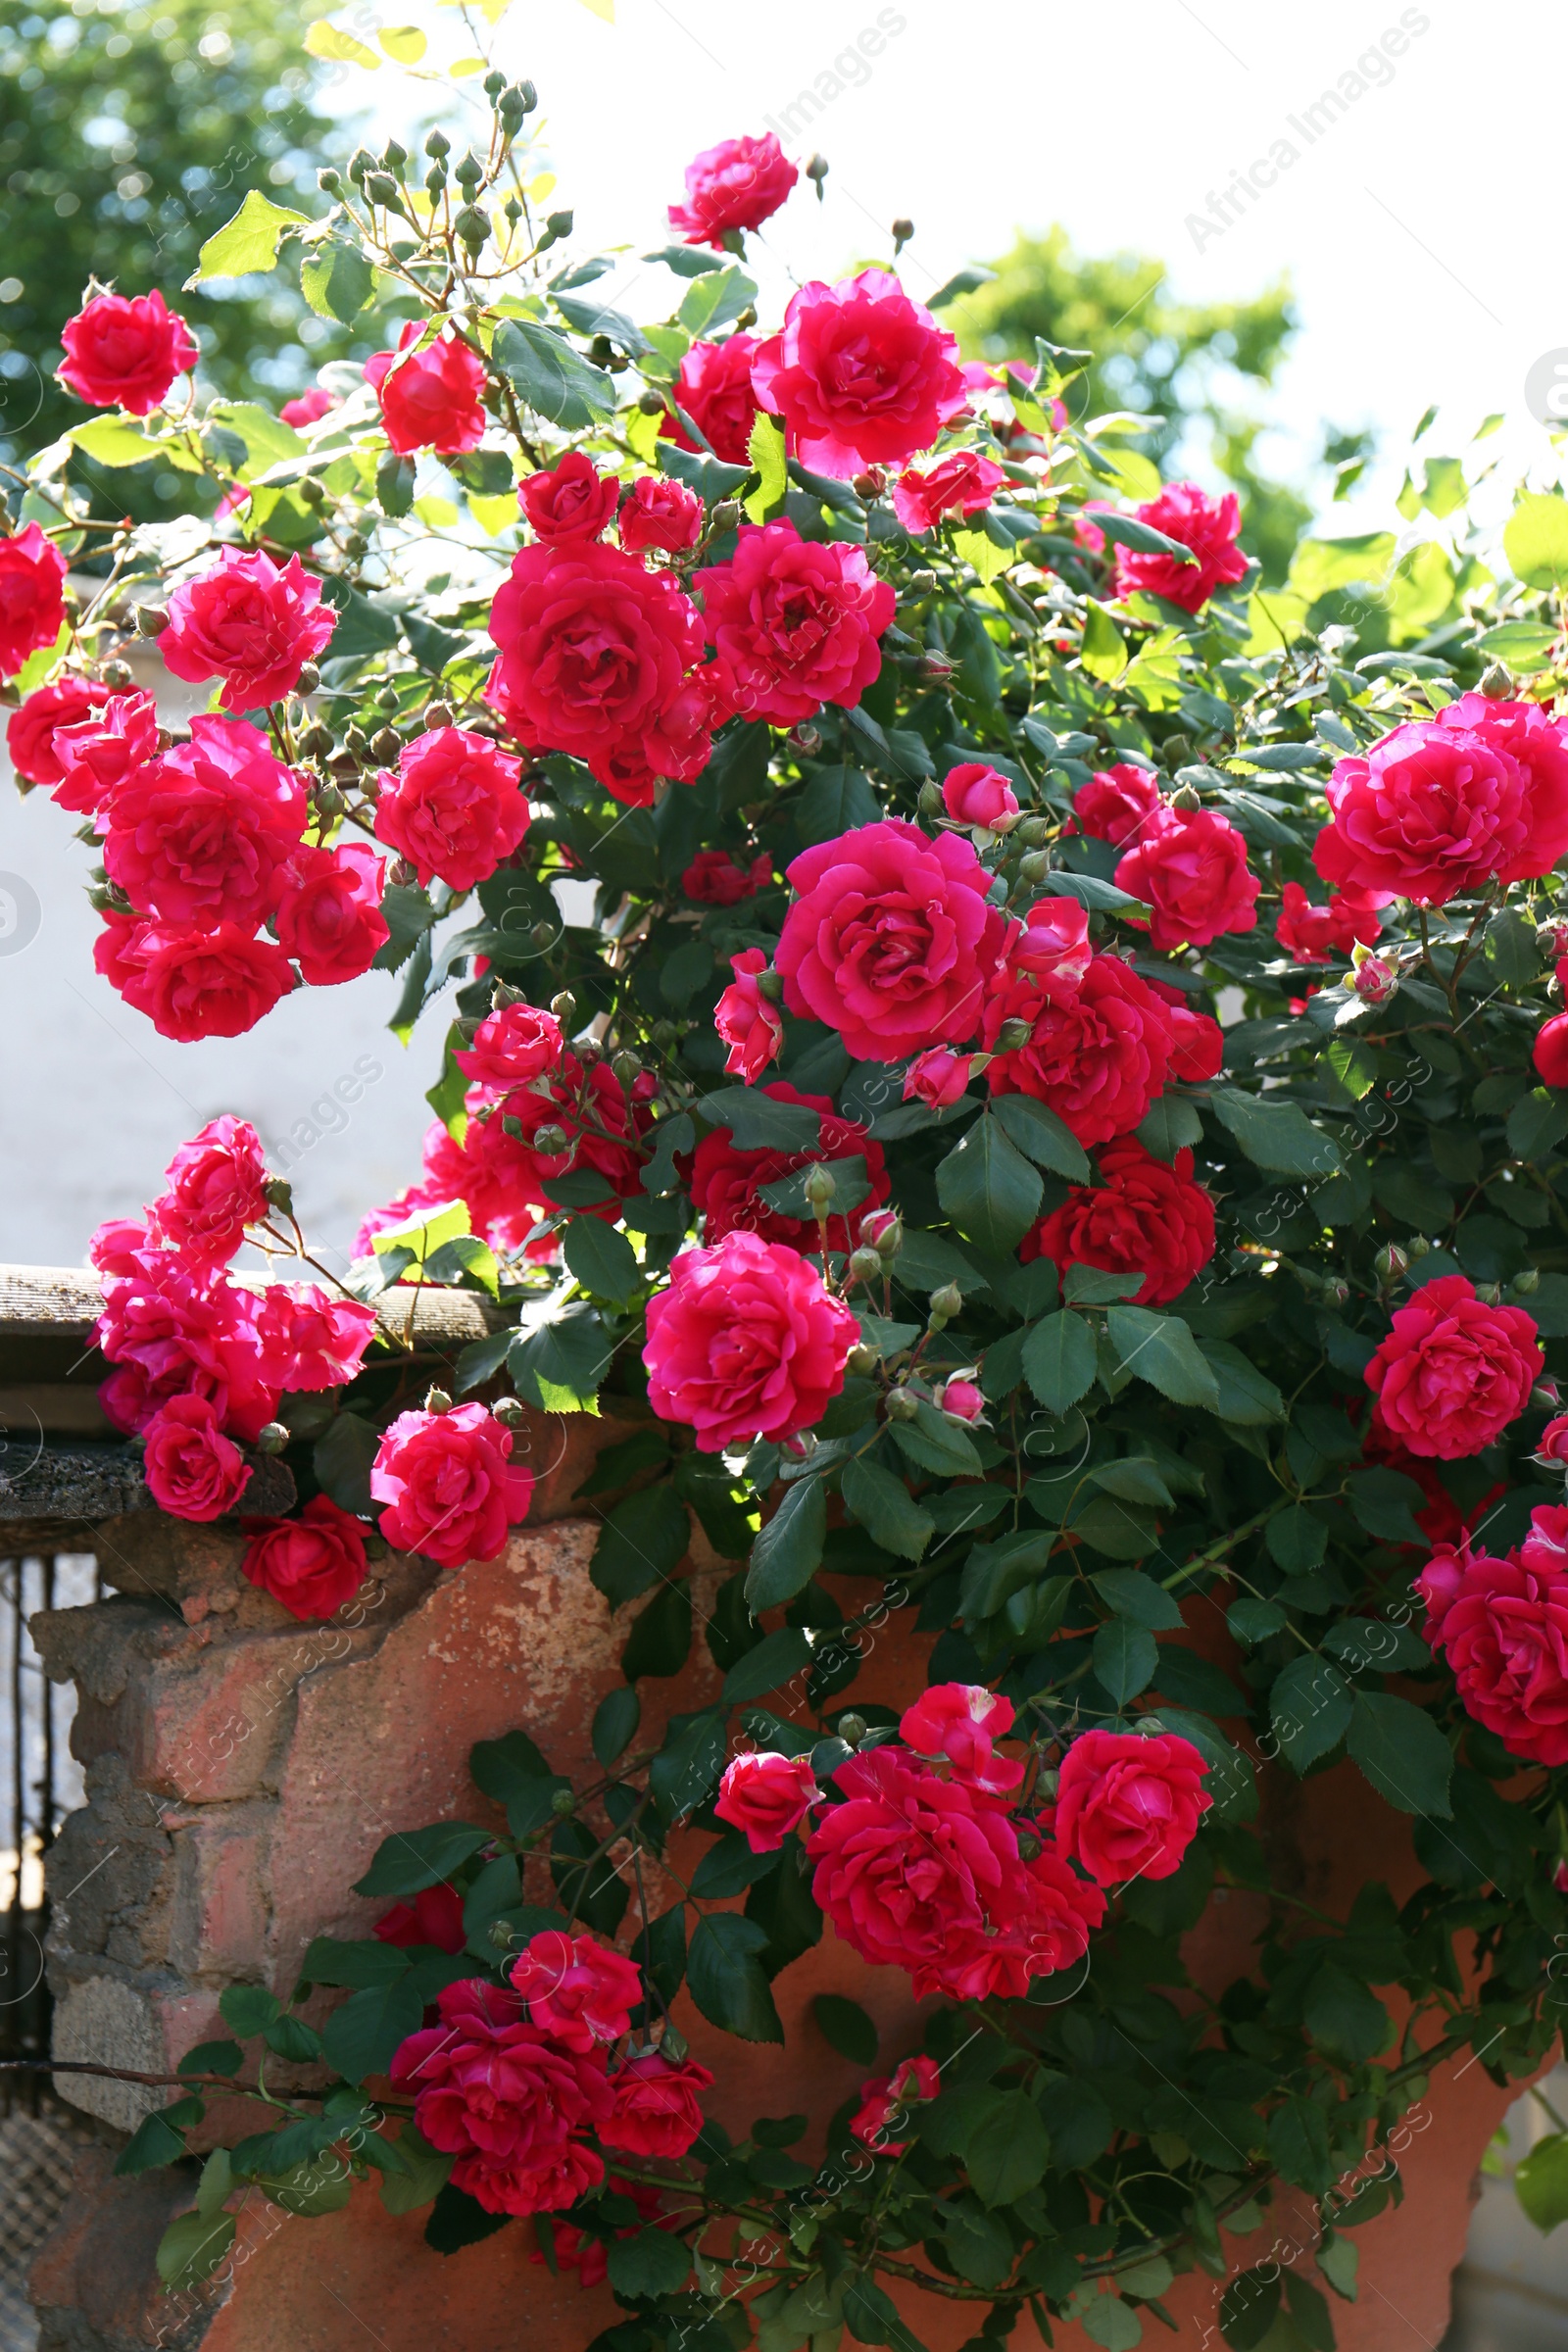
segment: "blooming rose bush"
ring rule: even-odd
[[[474,1816],[388,1839],[359,1889],[388,1907],[364,1939],[318,1938],[291,2003],[240,1987],[181,2101],[133,2139],[123,2169],[167,2160],[252,2037],[326,2071],[225,2161],[299,2211],[370,2180],[444,2251],[526,2216],[540,2255],[621,2297],[601,2352],[712,2343],[916,2342],[924,2297],[973,2304],[981,2341],[1068,2320],[1129,2347],[1178,2272],[1209,2273],[1226,2342],[1323,2341],[1389,2177],[1368,2170],[1415,2083],[1461,2050],[1522,2076],[1549,2047],[1568,1767],[1568,1250],[1561,1238],[1568,1158],[1568,713],[1556,586],[1562,497],[1526,496],[1494,546],[1452,505],[1418,550],[1308,540],[1281,592],[1263,590],[1232,498],[1157,480],[1132,418],[1080,420],[1079,354],[960,356],[952,302],[873,263],[762,318],[745,238],[801,196],[775,137],[725,139],[662,195],[672,240],[625,283],[521,194],[534,93],[494,74],[488,160],[357,155],[312,223],[274,222],[307,284],[381,345],[271,416],[206,398],[183,325],[155,295],[88,292],[61,374],[92,410],[72,441],[102,467],[163,456],[190,481],[206,531],[101,524],[57,449],[18,473],[0,539],[0,644],[16,770],[97,848],[98,971],[170,1038],[239,1034],[296,987],[394,984],[400,1037],[445,1022],[420,1166],[365,1219],[350,1268],[317,1266],[252,1129],[229,1115],[181,1145],[159,1201],[98,1234],[106,1404],[166,1511],[237,1529],[251,1583],[297,1618],[340,1616],[388,1544],[454,1574],[501,1552],[532,1500],[520,1435],[540,1414],[596,1413],[594,1587],[624,1628],[623,1670],[573,1783],[520,1730],[473,1751]],[[722,2034],[782,2040],[774,1980],[817,1941],[898,1974],[925,2007],[898,2048],[842,1993],[808,2022],[861,2086],[822,2144],[794,2117],[731,2137],[710,2112]],[[1345,1919],[1305,1912],[1259,1835],[1260,1788],[1333,1767],[1332,1800],[1406,1817],[1423,1882],[1404,1903],[1371,1883]],[[1317,2204],[1319,2278],[1244,2272],[1221,2227],[1283,2189]],[[1228,1889],[1254,1897],[1259,1951],[1219,1996],[1188,1977],[1181,1940]],[[451,1364],[421,1354],[404,1294],[427,1282],[473,1292],[488,1331]],[[898,1713],[853,1689],[891,1613],[928,1643],[928,1690]],[[185,725],[147,688],[159,664],[212,702]]]

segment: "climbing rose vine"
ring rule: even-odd
[[[366,1219],[348,1269],[317,1261],[252,1127],[224,1115],[179,1147],[159,1200],[98,1233],[106,1406],[168,1513],[239,1524],[250,1581],[302,1620],[340,1613],[392,1549],[453,1576],[500,1554],[533,1499],[528,1448],[548,1415],[595,1415],[593,1583],[626,1641],[575,1783],[518,1730],[472,1751],[477,1820],[400,1833],[358,1883],[372,1932],[313,1942],[289,1996],[243,1985],[120,2169],[169,2162],[242,2073],[266,2127],[211,2155],[162,2258],[176,2284],[220,2263],[251,2186],[301,2214],[379,2191],[444,2253],[526,2216],[541,2258],[620,2298],[598,2352],[917,2343],[934,2299],[973,2308],[978,2344],[1078,2319],[1098,2344],[1133,2346],[1181,2274],[1207,2273],[1227,2343],[1330,2342],[1364,2223],[1396,2194],[1398,2119],[1445,2059],[1470,2051],[1500,2083],[1544,2059],[1568,1849],[1565,1179],[1568,780],[1560,492],[1527,491],[1484,562],[1447,460],[1413,542],[1306,539],[1275,587],[1241,546],[1237,500],[1156,476],[1136,416],[1085,416],[1083,353],[960,357],[965,275],[920,299],[889,266],[804,285],[765,322],[745,237],[802,198],[775,137],[726,139],[692,162],[663,246],[628,281],[529,204],[531,87],[490,74],[484,154],[357,152],[309,222],[255,196],[203,252],[208,276],[297,261],[308,301],[376,349],[270,412],[205,396],[194,340],[159,293],[87,292],[59,372],[93,415],[11,475],[0,548],[0,649],[18,779],[74,818],[95,857],[96,966],[137,1019],[175,1039],[239,1035],[292,992],[394,973],[399,1037],[446,1020],[420,1166]],[[714,2120],[724,2036],[780,2041],[774,1983],[819,1942],[899,1977],[925,2006],[897,2049],[845,1993],[819,1995],[808,2023],[862,2079],[821,2144],[805,2117]],[[1347,1802],[1413,1840],[1412,1893],[1370,1880],[1343,1917],[1305,1904],[1260,1804],[1330,1764]],[[929,1688],[901,1711],[851,1691],[882,1626],[924,1641]],[[158,460],[179,474],[200,520],[118,521],[114,468]],[[1228,1983],[1182,1940],[1223,1892],[1246,1894],[1257,1948]],[[1263,2259],[1247,2241],[1284,2186],[1314,2209],[1311,2262]],[[415,1313],[423,1287],[466,1292],[486,1331],[459,1351]],[[256,2047],[309,2070],[284,2099],[257,2072]]]

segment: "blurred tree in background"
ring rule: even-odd
[[[132,295],[158,288],[199,335],[207,376],[226,394],[292,391],[315,370],[308,347],[333,333],[276,280],[223,298],[179,292],[201,246],[254,186],[280,203],[315,211],[315,166],[345,134],[315,107],[316,68],[302,47],[306,18],[295,0],[75,0],[46,13],[0,0],[0,448],[24,435],[29,447],[82,418],[83,408],[53,382],[61,324],[78,308],[84,283],[93,273]]]
[[[1268,389],[1297,325],[1288,280],[1277,280],[1250,302],[1182,304],[1168,297],[1166,266],[1149,257],[1124,252],[1101,259],[1077,257],[1059,224],[1039,238],[1020,236],[995,267],[998,275],[950,313],[970,358],[1032,358],[1035,337],[1096,354],[1088,378],[1088,414],[1122,408],[1161,419],[1143,444],[1149,457],[1164,468],[1182,438],[1207,432],[1212,462],[1242,497],[1245,546],[1257,557],[1271,585],[1284,578],[1292,551],[1312,511],[1298,489],[1262,474],[1252,453],[1264,421],[1236,405],[1237,379]],[[1325,435],[1322,464],[1345,469],[1366,455],[1362,436],[1329,433]]]

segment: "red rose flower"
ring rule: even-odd
[[[879,2153],[894,2159],[906,2151],[909,2141],[889,2139],[889,2126],[906,2123],[907,2106],[936,2099],[941,2089],[940,2071],[935,2061],[922,2056],[905,2061],[892,2077],[864,2081],[860,2092],[861,2105],[848,2125],[852,2134]]]
[[[397,1550],[418,1552],[448,1568],[499,1556],[507,1544],[509,1528],[526,1516],[534,1484],[530,1470],[510,1464],[513,1439],[481,1403],[455,1406],[443,1413],[413,1409],[400,1415],[384,1433],[369,1476],[370,1493],[385,1506],[379,1522],[381,1535]]]
[[[446,1882],[417,1891],[409,1901],[397,1903],[372,1927],[373,1937],[394,1947],[408,1949],[429,1944],[454,1956],[465,1950],[464,1897]]]
[[[613,2105],[603,2054],[565,2051],[553,2036],[526,2021],[517,1995],[478,1979],[447,1985],[438,1996],[439,2023],[412,2034],[395,2053],[390,2078],[396,2092],[414,2095],[416,2127],[430,2145],[458,2157],[450,2178],[488,2212],[515,2214],[563,2210],[605,2178],[604,2161],[581,2143],[580,2134],[604,2129]]]
[[[1078,826],[1084,834],[1121,848],[1140,839],[1149,823],[1163,807],[1158,779],[1147,770],[1129,763],[1120,763],[1097,772],[1074,794],[1073,808]]]
[[[240,1248],[247,1225],[265,1223],[270,1213],[265,1153],[259,1135],[249,1122],[224,1114],[204,1126],[193,1139],[179,1147],[166,1172],[169,1188],[150,1210],[152,1237],[194,1263],[226,1264]]]
[[[630,2030],[630,2013],[644,1999],[641,1970],[619,1953],[585,1936],[574,1936],[561,1931],[548,1930],[534,1936],[507,1973],[514,1988],[528,2004],[533,2023],[549,2032],[563,2047],[584,2052],[618,2039]]]
[[[354,1299],[331,1296],[317,1285],[272,1283],[263,1296],[258,1329],[263,1350],[263,1376],[280,1391],[315,1393],[345,1385],[357,1375],[377,1328],[374,1309]]]
[[[771,1751],[750,1751],[737,1755],[725,1768],[713,1809],[716,1818],[743,1832],[753,1854],[778,1851],[786,1838],[822,1800],[808,1754],[794,1757]]]
[[[1513,758],[1524,781],[1525,841],[1512,859],[1498,866],[1495,878],[1505,884],[1544,875],[1568,850],[1568,722],[1533,703],[1492,699],[1472,691],[1447,704],[1435,720],[1440,728],[1475,735]]]
[[[899,465],[933,444],[941,428],[968,405],[955,338],[889,273],[870,267],[833,286],[811,280],[791,299],[782,332],[761,344],[753,361],[753,384],[761,406],[783,419],[790,448],[809,467],[845,479],[877,465]]]
[[[19,533],[0,539],[0,676],[14,676],[33,651],[56,644],[65,616],[63,590],[67,568],[64,557],[36,522],[30,522]]]
[[[55,732],[89,718],[110,701],[112,690],[101,682],[65,670],[50,684],[35,690],[10,715],[7,725],[7,749],[18,777],[45,788],[60,784],[64,771],[54,747]]]
[[[306,427],[329,414],[339,403],[325,386],[318,385],[280,405],[279,419],[297,430]]]
[[[661,435],[673,439],[678,446],[695,451],[700,446],[680,421],[681,415],[690,420],[718,461],[734,465],[749,465],[749,439],[760,407],[752,381],[753,359],[760,347],[756,337],[736,332],[721,342],[696,341],[682,360],[671,394],[678,416],[666,415],[661,425]]]
[[[685,170],[686,202],[668,208],[668,220],[688,244],[705,244],[723,251],[726,233],[758,228],[783,206],[799,177],[798,168],[783,155],[778,137],[770,131],[759,137],[744,135],[728,139],[697,155]]]
[[[200,350],[183,318],[169,312],[160,292],[132,298],[113,293],[98,294],[60,329],[65,358],[58,371],[60,380],[88,405],[120,408],[132,416],[144,416],[164,399],[177,376],[197,366]]]
[[[1063,1274],[1070,1265],[1083,1264],[1107,1272],[1141,1273],[1145,1279],[1134,1297],[1137,1304],[1154,1307],[1176,1298],[1214,1256],[1216,1212],[1209,1194],[1192,1180],[1193,1153],[1184,1148],[1170,1165],[1149,1153],[1130,1134],[1103,1146],[1099,1154],[1102,1184],[1071,1189],[1065,1201],[1038,1224],[1019,1247],[1021,1259],[1050,1258]]]
[[[955,1939],[954,1946],[933,1974],[930,1987],[956,1999],[1024,1998],[1033,1981],[1074,1966],[1087,1951],[1090,1932],[1102,1924],[1107,1904],[1101,1888],[1078,1876],[1050,1844],[1024,1866],[1019,1908],[985,1935],[967,1934]]]
[[[985,1419],[985,1398],[982,1391],[972,1382],[957,1377],[947,1381],[938,1393],[936,1399],[940,1410],[948,1416],[967,1425],[981,1424]]]
[[[1456,1460],[1482,1451],[1523,1411],[1544,1360],[1534,1319],[1520,1307],[1492,1304],[1478,1298],[1473,1283],[1460,1274],[1431,1280],[1394,1314],[1391,1328],[1366,1368],[1365,1381],[1377,1397],[1375,1410],[1382,1425],[1418,1456]]]
[[[1237,544],[1242,523],[1238,498],[1232,491],[1213,501],[1191,481],[1168,484],[1156,498],[1137,508],[1139,518],[1192,551],[1198,562],[1190,564],[1156,553],[1142,553],[1118,543],[1115,552],[1116,594],[1123,596],[1141,591],[1161,597],[1190,612],[1197,612],[1218,587],[1242,580],[1248,572],[1248,561]]]
[[[650,741],[674,707],[702,651],[702,623],[694,605],[667,573],[651,571],[622,550],[575,540],[556,548],[536,545],[521,549],[495,597],[489,626],[500,653],[486,694],[514,730],[535,749],[561,751],[583,760],[603,781],[612,755],[631,752],[656,772],[663,772]],[[699,769],[708,757],[698,740]]]
[[[727,850],[710,850],[701,852],[682,875],[682,892],[695,904],[730,907],[770,885],[773,874],[773,861],[770,853],[760,853],[743,867]]]
[[[1568,1465],[1568,1415],[1558,1415],[1548,1421],[1537,1443],[1534,1456],[1539,1461]]]
[[[628,2051],[611,2081],[615,2102],[611,2117],[599,2128],[603,2143],[640,2157],[673,2157],[685,2154],[700,2134],[704,2123],[697,2093],[712,2085],[714,2078],[708,2069],[689,2057],[676,2065],[656,2047]]]
[[[470,1082],[502,1090],[523,1087],[561,1067],[565,1052],[560,1023],[554,1013],[523,1003],[511,1003],[489,1013],[479,1025],[470,1048],[455,1053],[457,1063]]]
[[[944,1780],[894,1747],[883,1746],[854,1754],[833,1776],[845,1800],[829,1808],[807,1840],[806,1852],[814,1864],[812,1894],[842,1939],[872,1965],[899,1965],[913,1973],[917,1994],[966,1935],[983,1936],[993,1905],[1011,1915],[1022,1899],[1023,1884],[1014,1832],[1000,1804],[957,1780]]]
[[[1023,1776],[1023,1764],[995,1755],[994,1742],[1013,1729],[1014,1710],[1008,1698],[984,1687],[950,1683],[931,1687],[903,1714],[899,1727],[901,1740],[923,1756],[948,1760],[959,1778],[995,1795],[1016,1788]]]
[[[660,1418],[693,1427],[698,1449],[711,1454],[759,1438],[779,1442],[814,1425],[842,1388],[848,1355],[860,1338],[856,1316],[827,1291],[817,1270],[795,1250],[737,1230],[710,1249],[687,1249],[672,1261],[669,1288],[649,1301],[644,1360],[650,1374],[649,1401]]]
[[[795,1216],[769,1206],[761,1190],[813,1163],[862,1156],[869,1187],[861,1207],[880,1205],[891,1192],[883,1151],[861,1124],[838,1116],[828,1097],[803,1094],[787,1082],[777,1081],[761,1090],[773,1100],[805,1106],[820,1113],[820,1141],[810,1149],[793,1152],[775,1148],[739,1150],[729,1128],[717,1127],[696,1147],[689,1189],[693,1204],[705,1217],[704,1234],[710,1247],[730,1231],[743,1230],[809,1251],[817,1247],[817,1226],[811,1215]],[[845,1216],[828,1220],[828,1248],[847,1252],[855,1247]]]
[[[1568,1012],[1552,1016],[1543,1024],[1533,1041],[1532,1057],[1535,1068],[1545,1085],[1558,1088],[1568,1087]]]
[[[188,1394],[170,1396],[145,1425],[144,1477],[156,1505],[171,1515],[192,1522],[209,1522],[233,1509],[253,1474],[236,1446],[220,1430],[219,1413],[210,1398]]]
[[[1256,927],[1255,902],[1261,885],[1248,865],[1246,841],[1226,817],[1206,808],[1185,810],[1167,807],[1146,823],[1134,847],[1124,852],[1115,869],[1116,885],[1152,907],[1149,928],[1152,946],[1165,953],[1186,945],[1204,946],[1223,934],[1249,931]],[[1127,919],[1142,926],[1146,918],[1130,914]]]
[[[307,576],[296,555],[281,568],[266,554],[223,548],[213,568],[177,588],[169,598],[169,622],[159,635],[158,648],[171,674],[192,683],[217,675],[224,679],[220,700],[226,709],[240,713],[274,702],[295,689],[305,662],[314,661],[330,639],[338,621],[335,610],[322,602],[320,581]]]
[[[961,1100],[966,1091],[974,1066],[975,1056],[969,1053],[957,1053],[938,1047],[916,1056],[909,1063],[903,1078],[902,1100],[918,1102],[933,1109],[948,1107]]]
[[[1103,1887],[1139,1877],[1155,1881],[1175,1874],[1212,1798],[1200,1787],[1208,1767],[1194,1744],[1172,1733],[1152,1736],[1091,1730],[1072,1741],[1061,1764],[1054,1829],[1062,1853],[1077,1862]]]
[[[360,1521],[321,1494],[307,1503],[298,1518],[246,1519],[242,1524],[249,1542],[240,1566],[245,1577],[301,1621],[327,1620],[359,1592],[368,1572],[364,1534]]]
[[[349,843],[330,850],[302,843],[281,867],[275,926],[280,946],[299,965],[304,980],[314,986],[337,985],[364,974],[391,934],[380,908],[386,869],[369,845]]]
[[[1511,1754],[1552,1768],[1568,1762],[1568,1579],[1557,1562],[1532,1554],[1528,1540],[1521,1554],[1500,1559],[1463,1549],[1437,1555],[1418,1583],[1429,1601],[1427,1639],[1453,1670],[1459,1698],[1467,1713],[1496,1737]]]
[[[132,1252],[124,1274],[105,1275],[105,1304],[95,1329],[104,1357],[122,1368],[99,1393],[114,1424],[129,1432],[145,1430],[159,1409],[174,1397],[194,1396],[212,1402],[219,1425],[252,1441],[275,1414],[279,1394],[265,1383],[259,1335],[260,1303],[254,1294],[227,1284],[215,1285],[210,1266],[192,1273],[175,1253],[157,1248]]]
[[[949,453],[924,471],[906,470],[893,485],[892,499],[897,518],[912,535],[929,532],[951,514],[965,519],[986,508],[1006,477],[1004,467],[970,450]]]
[[[397,776],[382,770],[375,819],[376,836],[414,863],[422,886],[438,878],[457,891],[467,891],[494,872],[520,843],[529,823],[529,803],[519,788],[521,762],[486,738],[452,725],[420,734],[401,752]]]
[[[592,461],[580,450],[566,452],[553,469],[540,470],[524,478],[518,487],[518,503],[537,539],[547,544],[597,539],[613,517],[621,485],[614,475],[600,475]]]
[[[636,477],[618,514],[620,544],[628,553],[639,554],[655,549],[673,554],[695,548],[704,528],[705,511],[702,500],[682,483],[652,473]]]
[[[638,1133],[645,1116],[606,1062],[595,1062],[586,1076],[574,1056],[566,1054],[547,1092],[530,1085],[506,1095],[499,1104],[486,1089],[470,1088],[466,1099],[469,1119],[463,1147],[453,1145],[443,1129],[431,1130],[442,1167],[468,1207],[472,1231],[508,1249],[520,1248],[552,1203],[549,1187],[569,1173],[591,1171],[603,1177],[618,1197],[639,1192]],[[539,1152],[533,1139],[543,1126],[559,1127],[568,1140],[564,1151]],[[615,1220],[619,1207],[612,1200],[588,1211]],[[577,1102],[585,1083],[589,1101],[585,1116]],[[522,1131],[509,1134],[505,1120]],[[427,1149],[426,1172],[434,1172]]]
[[[1152,978],[1149,984],[1164,1007],[1172,1035],[1172,1046],[1168,1068],[1168,1077],[1192,1083],[1203,1083],[1219,1074],[1224,1059],[1224,1033],[1215,1019],[1191,1007],[1183,991],[1165,981]]]
[[[406,321],[394,351],[376,354],[365,364],[364,376],[377,394],[388,441],[395,452],[408,455],[428,448],[442,455],[460,454],[477,447],[487,422],[481,399],[485,384],[485,368],[477,353],[449,326],[422,350],[416,350],[429,323],[422,318]]]
[[[1093,957],[1086,907],[1070,897],[1050,897],[1027,909],[1022,926],[1010,930],[1003,962],[1007,974],[1029,974],[1046,997],[1062,1002],[1070,1001],[1081,987]]]
[[[698,571],[692,585],[704,598],[704,625],[736,709],[749,717],[787,727],[814,715],[824,703],[853,708],[881,672],[880,638],[894,620],[897,600],[893,587],[875,577],[861,549],[846,541],[808,542],[788,520],[760,526],[742,525],[731,562]]]
[[[161,1034],[181,1043],[212,1036],[235,1037],[251,1029],[294,986],[294,974],[284,951],[225,920],[208,931],[110,917],[94,948],[95,964],[132,1007],[146,1013]]]
[[[982,762],[963,762],[951,769],[943,781],[942,794],[946,812],[957,823],[1002,831],[1017,813],[1019,805],[1010,784],[998,771]]]
[[[1025,974],[1014,973],[995,987],[985,1006],[982,1038],[994,1056],[985,1073],[992,1093],[1023,1092],[1049,1104],[1085,1147],[1104,1143],[1137,1127],[1165,1084],[1174,1038],[1165,1008],[1145,982],[1115,956],[1095,954],[1075,995],[1048,996]],[[1012,1019],[1033,1021],[1032,1035],[1022,1047],[1002,1053],[997,1047],[1003,1025]]]
[[[156,710],[151,696],[135,691],[118,693],[99,710],[58,727],[51,748],[61,773],[51,795],[57,806],[74,814],[96,814],[132,774],[150,767],[158,757],[159,735]]]
[[[1283,885],[1281,908],[1274,927],[1277,943],[1300,964],[1326,963],[1331,952],[1347,956],[1357,942],[1370,946],[1382,934],[1380,907],[1388,903],[1387,894],[1347,889],[1333,893],[1327,906],[1312,905],[1300,884],[1289,881]]]
[[[852,1057],[887,1061],[933,1045],[964,1043],[979,1023],[984,990],[996,970],[1005,937],[1004,919],[988,899],[991,879],[968,841],[950,831],[933,841],[905,819],[885,819],[808,849],[791,863],[787,876],[797,895],[785,920],[775,958],[790,1012],[821,1020],[841,1033]]]
[[[715,1031],[729,1049],[725,1064],[726,1073],[738,1076],[750,1086],[783,1050],[783,1022],[776,1005],[761,996],[758,978],[767,969],[767,957],[760,949],[746,950],[730,958],[734,981],[721,993],[714,1014]]]
[[[308,815],[306,794],[297,774],[275,760],[260,732],[242,722],[202,714],[191,720],[192,739],[125,778],[113,792],[103,852],[105,866],[137,910],[167,924],[254,925],[277,903],[279,869],[298,843]]]

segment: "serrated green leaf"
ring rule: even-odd
[[[1354,1697],[1347,1743],[1348,1752],[1374,1787],[1396,1808],[1407,1813],[1451,1818],[1448,1787],[1453,1765],[1452,1750],[1430,1715],[1406,1699],[1359,1690]]]
[[[990,1257],[1005,1257],[1033,1224],[1043,1197],[1042,1180],[1035,1166],[1012,1145],[999,1120],[988,1111],[975,1121],[956,1148],[937,1165],[936,1180],[938,1199],[959,1232]]]
[[[1093,1334],[1081,1316],[1063,1309],[1035,1325],[1025,1340],[1022,1359],[1024,1376],[1037,1399],[1053,1413],[1063,1414],[1093,1386],[1099,1365]]]
[[[569,432],[585,430],[612,416],[617,406],[613,379],[584,360],[561,335],[531,319],[505,319],[496,329],[491,355],[527,407]]]
[[[1332,1176],[1343,1164],[1335,1142],[1312,1124],[1298,1104],[1217,1086],[1208,1096],[1211,1108],[1248,1156],[1262,1167],[1289,1177]]]
[[[238,212],[200,247],[197,270],[183,284],[188,291],[214,278],[237,276],[273,270],[281,237],[291,227],[307,225],[307,216],[275,205],[255,188],[248,191]]]
[[[1220,1398],[1219,1383],[1188,1326],[1177,1316],[1121,1304],[1106,1309],[1106,1333],[1119,1369],[1143,1379],[1174,1402],[1217,1410]]]
[[[687,1983],[700,2013],[725,2031],[752,2041],[784,2041],[784,2034],[767,1981],[757,1955],[768,1944],[767,1932],[757,1922],[734,1913],[716,1912],[701,1917],[692,1936],[687,1958]]]
[[[792,1484],[774,1516],[762,1525],[754,1544],[745,1586],[745,1598],[754,1615],[794,1598],[808,1584],[821,1562],[826,1534],[826,1500],[822,1478],[808,1475]]]
[[[915,1501],[903,1480],[861,1456],[845,1463],[840,1483],[846,1507],[883,1550],[914,1561],[920,1560],[935,1529],[935,1519]]]

